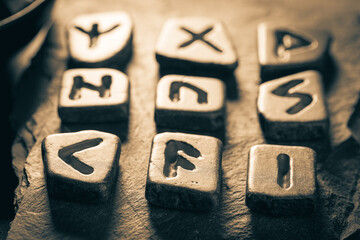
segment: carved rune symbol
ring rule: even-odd
[[[188,160],[182,156],[180,154],[184,153],[189,156],[195,158],[201,158],[201,155],[199,151],[188,143],[181,141],[180,141],[171,140],[166,143],[166,147],[164,152],[165,160],[164,168],[163,173],[167,178],[173,178],[177,176],[177,170],[179,166],[187,170],[193,170],[196,168],[195,165]]]
[[[312,103],[313,99],[311,95],[304,93],[291,93],[289,92],[291,89],[299,84],[303,83],[305,81],[302,79],[295,79],[297,80],[292,80],[280,86],[276,89],[272,91],[272,93],[278,96],[284,97],[288,97],[299,98],[300,100],[298,103],[286,110],[287,114],[295,114],[301,111],[305,108]]]
[[[87,31],[82,28],[78,26],[75,26],[76,29],[88,35],[89,37],[89,48],[95,47],[97,44],[98,37],[102,34],[108,33],[109,32],[120,26],[120,24],[117,24],[107,30],[100,32],[98,28],[99,26],[99,24],[98,23],[94,23],[90,31]]]
[[[275,53],[276,55],[280,60],[287,61],[289,57],[290,51],[297,49],[307,48],[311,47],[312,43],[312,41],[300,35],[285,31],[277,31],[275,32],[276,44]]]
[[[291,163],[290,165],[291,158],[286,154],[282,153],[277,156],[278,169],[277,182],[280,187],[284,189],[288,189],[290,187],[291,183],[292,174],[291,173]]]
[[[76,170],[83,174],[88,175],[94,172],[94,168],[81,161],[75,156],[74,157],[74,153],[87,149],[94,147],[100,144],[103,140],[100,138],[93,138],[95,139],[91,139],[79,142],[63,148],[58,151],[58,156],[66,163]]]
[[[82,76],[75,76],[74,78],[74,82],[70,93],[69,98],[73,100],[80,99],[81,97],[81,88],[86,88],[91,90],[98,91],[101,98],[106,98],[110,97],[110,89],[112,82],[112,78],[110,75],[106,75],[102,77],[102,85],[98,86],[95,86],[92,84],[85,82]]]
[[[208,101],[207,96],[209,95],[205,91],[197,87],[185,82],[178,81],[174,81],[173,83],[172,81],[170,88],[170,92],[169,96],[172,101],[179,101],[180,99],[179,92],[181,87],[186,87],[192,90],[197,93],[198,97],[197,101],[201,104],[202,103],[207,103]]]
[[[203,42],[218,52],[223,52],[222,50],[207,40],[205,39],[205,35],[212,31],[213,27],[210,27],[204,30],[203,32],[199,33],[195,33],[185,28],[186,27],[181,27],[180,29],[190,34],[192,38],[190,40],[183,43],[179,45],[179,48],[183,48],[189,45],[198,40]]]

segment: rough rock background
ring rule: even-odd
[[[114,239],[314,239],[360,239],[360,234],[360,146],[350,136],[346,123],[356,102],[360,85],[360,51],[360,5],[355,1],[285,1],[252,1],[158,0],[140,1],[126,0],[122,1],[108,0],[97,1],[81,0],[76,1],[58,0],[54,10],[54,24],[43,46],[23,76],[15,91],[15,102],[12,120],[18,134],[13,146],[13,163],[18,175],[22,180],[16,192],[17,213],[8,234],[8,239]],[[179,211],[150,206],[144,198],[145,184],[151,141],[156,132],[154,120],[154,108],[155,90],[159,75],[154,53],[155,44],[165,19],[176,16],[210,16],[220,19],[227,27],[237,50],[240,64],[235,73],[236,82],[229,92],[227,104],[227,121],[222,164],[222,194],[220,208],[211,213],[196,213]],[[259,67],[257,63],[256,28],[261,21],[273,21],[298,27],[319,28],[330,31],[334,38],[331,49],[334,61],[330,64],[326,78],[326,98],[330,115],[331,128],[328,139],[299,143],[286,143],[312,146],[318,153],[318,197],[316,211],[310,216],[274,217],[253,213],[244,204],[248,149],[253,145],[265,142],[259,125],[255,104],[259,81]],[[62,126],[57,114],[57,98],[61,75],[64,70],[67,54],[64,42],[65,24],[78,14],[105,10],[125,10],[133,17],[135,27],[133,56],[126,71],[131,83],[131,105],[128,127],[121,125]],[[79,204],[49,199],[44,178],[40,147],[41,140],[49,134],[62,131],[76,130],[94,128],[120,133],[123,142],[119,174],[114,195],[108,205]]]

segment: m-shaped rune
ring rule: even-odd
[[[189,30],[184,27],[181,27],[180,29],[190,34],[191,34],[192,38],[188,41],[185,42],[180,45],[179,44],[179,48],[183,48],[190,45],[191,44],[196,41],[199,40],[205,43],[209,46],[213,48],[215,50],[219,52],[223,52],[222,50],[207,40],[205,39],[205,35],[214,29],[212,28],[214,27],[210,27],[206,29],[200,33],[195,33]]]
[[[87,31],[82,28],[78,26],[75,26],[75,28],[84,33],[88,35],[90,39],[89,46],[89,48],[95,47],[97,43],[98,37],[102,34],[108,33],[109,32],[120,26],[120,24],[117,24],[107,30],[100,32],[98,28],[99,28],[99,24],[98,23],[94,23],[90,31]]]

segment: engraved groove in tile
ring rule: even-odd
[[[281,153],[277,156],[278,168],[278,172],[277,181],[278,185],[284,189],[286,189],[290,188],[291,184],[291,180],[292,176],[291,171],[291,159],[289,156],[289,155]]]
[[[275,49],[275,53],[279,59],[280,60],[284,62],[285,62],[289,61],[290,55],[290,51],[303,52],[313,49],[317,46],[317,41],[312,40],[298,34],[292,32],[286,31],[281,31],[279,30],[275,32],[276,44]]]
[[[302,79],[294,79],[280,86],[271,92],[274,94],[279,96],[288,97],[293,97],[298,98],[301,100],[293,106],[287,109],[286,112],[289,114],[295,114],[301,111],[311,104],[313,100],[312,96],[308,94],[302,93],[291,93],[291,89],[300,84],[304,82],[304,80]]]
[[[100,86],[96,86],[90,83],[84,81],[83,77],[81,76],[75,76],[73,80],[74,82],[71,91],[69,95],[69,98],[73,100],[80,99],[81,97],[81,90],[82,88],[86,88],[91,90],[98,91],[101,98],[108,98],[111,96],[110,89],[112,82],[112,77],[109,75],[104,75],[101,79],[102,84]]]
[[[97,146],[104,140],[100,138],[95,138],[93,139],[85,140],[65,147],[59,150],[58,152],[58,156],[66,163],[81,173],[87,175],[91,174],[94,172],[94,168],[81,161],[75,156],[74,157],[74,153],[87,149]]]
[[[175,102],[179,101],[180,100],[180,96],[179,92],[181,87],[186,87],[192,90],[197,93],[198,97],[197,101],[201,104],[202,103],[208,103],[208,96],[207,92],[191,84],[185,82],[179,81],[174,81],[173,83],[172,81],[170,88],[170,92],[169,96],[172,101]]]
[[[193,31],[189,30],[184,27],[181,27],[180,29],[192,35],[192,39],[183,43],[179,45],[179,48],[187,47],[188,46],[194,42],[198,40],[203,41],[201,42],[205,43],[216,51],[221,52],[219,53],[224,52],[219,48],[217,47],[213,44],[207,40],[205,39],[205,35],[209,33],[209,32],[213,30],[213,27],[209,27],[200,33],[194,33]]]
[[[120,24],[117,24],[110,28],[106,30],[101,32],[98,28],[99,28],[99,24],[98,23],[94,23],[92,26],[91,30],[89,31],[84,30],[82,27],[76,26],[75,25],[75,29],[76,29],[88,35],[90,39],[89,40],[89,48],[95,47],[97,44],[98,37],[102,34],[108,33],[109,32],[120,26]]]
[[[177,176],[177,167],[181,167],[187,170],[193,170],[197,167],[194,164],[187,159],[180,155],[183,152],[187,155],[191,157],[197,158],[201,158],[201,155],[199,151],[191,145],[185,142],[181,141],[180,141],[171,140],[166,143],[166,147],[164,152],[165,160],[164,168],[163,173],[167,178],[172,178]]]

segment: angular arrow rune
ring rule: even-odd
[[[58,151],[58,156],[66,163],[76,170],[83,174],[88,175],[94,172],[94,168],[81,161],[75,156],[74,157],[74,153],[87,149],[94,147],[100,144],[103,140],[104,139],[99,138],[95,138],[93,139],[85,140],[65,147],[63,148]]]
[[[300,100],[298,103],[286,110],[287,114],[295,114],[301,111],[305,108],[312,103],[313,99],[311,95],[304,93],[289,93],[289,90],[298,85],[299,84],[303,83],[305,81],[302,79],[296,79],[288,82],[280,86],[276,89],[272,91],[272,93],[278,96],[284,97],[288,97],[299,98]]]
[[[187,170],[193,170],[196,168],[195,165],[185,158],[179,155],[179,152],[183,152],[187,155],[196,158],[202,157],[199,151],[188,143],[181,141],[179,141],[171,140],[166,143],[166,147],[164,152],[165,160],[164,168],[163,173],[167,178],[173,178],[177,176],[177,169],[179,166]]]
[[[172,101],[179,101],[180,99],[179,92],[181,87],[186,87],[194,91],[198,94],[198,103],[206,103],[208,102],[207,95],[208,95],[207,92],[206,92],[199,88],[188,83],[179,81],[174,81],[173,83],[172,81],[170,88],[170,92],[169,96]]]

